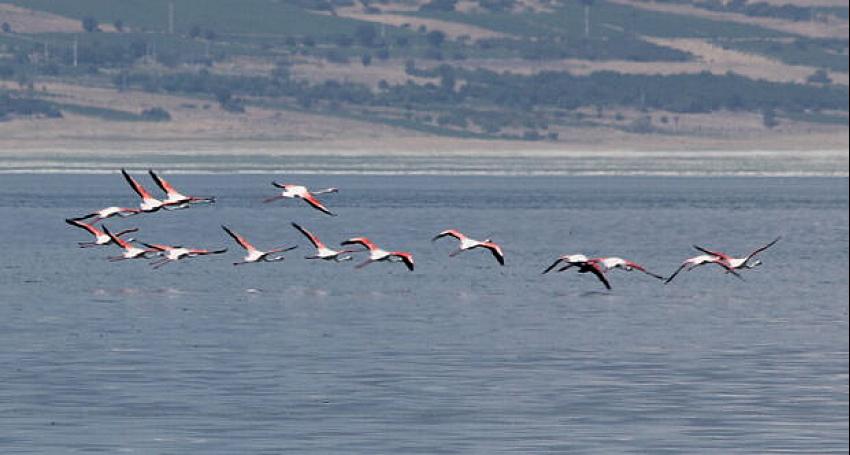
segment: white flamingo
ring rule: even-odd
[[[694,245],[694,248],[706,254],[707,254],[719,257],[725,261],[731,269],[737,270],[744,269],[751,269],[761,265],[762,264],[761,260],[757,259],[751,262],[757,255],[776,244],[781,238],[781,236],[763,246],[758,248],[742,258],[736,258],[724,253],[710,250]]]
[[[342,242],[341,245],[351,245],[358,244],[367,248],[370,254],[369,258],[365,261],[354,267],[358,269],[362,268],[374,262],[384,261],[389,262],[403,262],[410,272],[414,270],[414,261],[413,256],[410,252],[396,251],[387,251],[380,248],[374,243],[366,237],[355,237]]]
[[[582,274],[587,273],[592,273],[606,288],[610,290],[611,286],[606,276],[604,267],[597,261],[589,259],[586,255],[580,254],[567,254],[559,257],[548,267],[541,273],[546,274],[560,264],[566,264],[557,271],[564,271],[573,267],[577,267],[577,272]]]
[[[180,246],[172,246],[160,244],[154,244],[142,243],[146,246],[157,251],[161,254],[162,258],[151,262],[151,266],[155,269],[158,269],[169,263],[192,257],[225,253],[227,248],[216,250],[197,249],[187,248]]]
[[[157,211],[168,205],[163,201],[153,197],[151,193],[146,190],[139,182],[127,173],[125,169],[121,169],[121,172],[125,179],[131,187],[139,196],[142,200],[139,207],[142,212],[148,213]]]
[[[283,184],[272,181],[272,185],[283,190],[279,195],[265,199],[266,203],[285,198],[298,198],[303,200],[316,209],[331,216],[336,216],[319,201],[315,196],[316,194],[331,193],[339,192],[337,188],[331,188],[315,191],[309,191],[308,188],[302,185],[288,184]]]
[[[356,251],[347,249],[339,250],[335,250],[330,248],[319,239],[319,237],[296,223],[292,222],[292,226],[304,235],[312,244],[316,248],[316,253],[310,256],[306,256],[305,259],[319,259],[331,261],[340,262],[352,259],[352,256],[346,254],[355,252]]]
[[[96,246],[107,245],[113,241],[111,236],[94,226],[74,219],[66,219],[65,222],[70,225],[84,229],[94,237],[94,241],[90,242],[77,242],[81,248],[87,248]],[[129,233],[138,231],[138,227],[121,231],[114,235],[114,237],[120,237]]]
[[[500,246],[489,239],[481,241],[469,237],[455,229],[451,229],[440,232],[431,240],[434,241],[447,236],[453,237],[459,241],[459,247],[448,255],[453,257],[465,251],[477,248],[483,248],[490,251],[500,265],[504,266],[505,261],[503,252]]]
[[[82,221],[94,218],[89,224],[93,224],[114,216],[125,217],[132,216],[141,213],[140,209],[122,207],[114,206],[110,206],[80,217],[71,218],[76,221]]]
[[[251,263],[266,262],[277,262],[285,259],[282,255],[272,256],[274,254],[281,253],[295,249],[298,246],[288,247],[283,247],[265,251],[259,250],[256,248],[242,236],[236,232],[230,229],[226,226],[222,225],[222,229],[236,241],[240,246],[246,250],[247,254],[241,262],[233,262],[234,266]]]
[[[579,266],[587,262],[589,258],[583,254],[567,254],[559,257],[548,267],[541,274],[546,274],[552,270],[560,264],[567,264],[560,271],[565,270],[573,266],[579,265]]]
[[[133,259],[146,259],[149,254],[157,253],[157,250],[151,249],[143,249],[135,246],[128,241],[122,239],[110,232],[108,228],[104,225],[103,230],[111,239],[111,241],[123,249],[121,256],[111,256],[107,259],[112,262]]]
[[[740,279],[743,279],[724,259],[716,255],[706,254],[692,257],[685,260],[676,271],[665,280],[665,284],[670,283],[678,274],[684,270],[686,271],[690,271],[698,267],[708,264],[716,264],[723,268],[728,272],[731,273]]]
[[[179,192],[167,181],[152,170],[148,170],[149,174],[160,189],[161,188],[166,194],[166,199],[163,201],[166,206],[174,206],[178,208],[185,208],[192,204],[205,203],[215,203],[215,197],[205,197],[187,196]]]
[[[589,259],[589,262],[593,262],[597,263],[602,267],[604,271],[609,271],[615,269],[619,269],[627,271],[637,270],[647,275],[663,281],[665,278],[649,271],[643,267],[636,263],[619,257],[602,257],[600,258],[595,258]]]

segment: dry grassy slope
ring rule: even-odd
[[[742,14],[712,11],[688,5],[663,3],[657,3],[653,1],[609,0],[613,2],[653,11],[664,12],[684,15],[688,15],[722,21],[728,21],[760,26],[766,28],[813,38],[848,38],[848,21],[829,16],[827,22],[819,21],[794,21],[770,18],[746,16]],[[793,1],[786,1],[787,4],[797,4]]]
[[[84,147],[111,144],[118,140],[139,144],[168,143],[174,148],[214,148],[229,144],[249,144],[268,153],[320,148],[428,153],[436,151],[447,153],[458,147],[488,150],[512,150],[519,143],[511,141],[474,141],[440,137],[385,125],[321,115],[253,108],[241,116],[222,111],[215,103],[184,97],[53,83],[44,86],[57,101],[134,112],[156,106],[166,108],[174,118],[170,123],[118,122],[69,114],[62,120],[34,119],[0,123],[0,153],[16,153],[21,150],[76,143]],[[695,115],[682,115],[660,112],[651,113],[655,125],[663,134],[634,134],[621,129],[644,113],[623,110],[606,112],[595,127],[576,128],[553,125],[551,130],[560,134],[558,143],[521,143],[524,148],[566,150],[608,149],[671,150],[696,149],[842,149],[848,146],[848,127],[839,125],[816,125],[785,120],[772,131],[763,127],[760,115],[725,112]],[[698,61],[662,64],[647,62],[567,60],[538,63],[519,60],[469,60],[457,63],[469,67],[481,67],[523,73],[560,69],[582,74],[602,70],[647,74],[689,73],[706,70],[717,73],[732,71],[752,77],[781,81],[801,81],[816,68],[788,65],[768,58],[722,49],[698,39],[656,39],[656,43],[685,50],[699,56]],[[425,81],[405,75],[402,60],[376,61],[368,67],[355,63],[343,65],[306,58],[297,61],[293,68],[294,75],[316,81],[336,79],[360,82],[375,87],[381,79],[397,84],[413,79],[420,83]],[[0,4],[0,12],[11,13],[19,27],[42,31],[79,31],[79,21]],[[232,74],[268,74],[272,67],[268,62],[244,57],[216,64],[214,71]],[[493,32],[466,25],[440,22],[427,26],[445,30],[451,35],[487,36]],[[385,14],[364,16],[376,22],[397,20],[398,16]],[[830,76],[838,83],[847,84],[847,73],[834,73]],[[542,8],[538,1],[526,0],[527,8]],[[472,2],[465,0],[459,4],[461,8],[472,8]],[[342,14],[358,15],[355,9]],[[668,117],[668,123],[660,123],[662,117]]]
[[[24,8],[5,3],[0,3],[0,23],[5,22],[9,24],[15,33],[31,34],[42,33],[71,33],[83,31],[81,21],[63,16],[41,11]],[[99,26],[102,32],[114,32],[115,30],[111,24],[100,24]]]

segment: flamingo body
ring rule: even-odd
[[[370,255],[367,260],[357,265],[356,268],[362,268],[374,262],[403,262],[410,272],[414,270],[414,261],[413,256],[410,252],[396,251],[389,251],[382,249],[366,237],[356,237],[342,242],[341,245],[351,245],[358,244],[366,247]]]
[[[331,216],[336,216],[315,197],[316,194],[329,193],[335,193],[339,190],[335,188],[330,188],[314,191],[310,191],[306,186],[293,184],[283,184],[272,181],[272,185],[283,190],[279,195],[267,199],[263,202],[271,202],[278,199],[285,198],[297,198],[303,200],[315,209]]]
[[[458,249],[449,254],[452,257],[462,252],[477,248],[483,248],[489,250],[500,265],[504,266],[504,254],[500,246],[489,239],[481,241],[469,237],[455,229],[449,229],[441,232],[432,239],[432,242],[445,237],[453,237],[459,241]]]

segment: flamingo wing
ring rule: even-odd
[[[710,250],[704,248],[697,245],[693,245],[694,248],[706,254],[720,258],[727,261],[730,259],[730,256],[724,253]]]
[[[466,236],[457,230],[453,229],[449,229],[441,232],[431,239],[434,241],[444,237],[449,236],[453,237],[459,240],[461,240]]]
[[[781,238],[781,236],[780,236],[775,239],[769,243],[755,250],[749,254],[746,258],[746,259],[745,263],[763,251],[771,247],[777,243]]]
[[[492,242],[483,242],[475,247],[482,247],[488,249],[499,263],[502,266],[504,266],[505,262],[503,251],[499,245]]]
[[[595,262],[587,262],[586,264],[587,270],[594,274],[605,286],[608,290],[612,289],[610,284],[604,272],[600,266]]]
[[[647,270],[642,266],[638,264],[631,261],[626,261],[626,264],[630,267],[643,273],[658,279],[660,280],[664,280],[665,278],[659,275],[653,273]]]
[[[142,242],[142,244],[149,248],[157,251],[164,252],[176,248],[168,245],[158,244],[151,244]]]
[[[308,239],[313,245],[317,249],[326,247],[324,243],[314,234],[296,223],[292,221],[291,225],[308,238]]]
[[[727,272],[732,274],[738,278],[743,281],[744,279],[736,270],[726,263],[724,262],[716,261],[712,263],[714,263],[724,268]]]
[[[147,171],[159,188],[160,188],[168,195],[180,195],[180,193],[168,182],[164,179],[158,175],[152,170]]]
[[[389,255],[401,258],[404,263],[410,272],[414,270],[414,262],[413,255],[409,253],[405,252],[393,252]]]
[[[100,230],[93,226],[75,219],[65,219],[66,223],[70,225],[78,227],[84,229],[96,237],[104,234]]]
[[[689,263],[687,261],[683,263],[682,263],[678,269],[665,280],[665,284],[667,284],[673,280],[677,275],[687,267]]]
[[[551,265],[542,272],[542,274],[545,274],[549,272],[562,262],[566,261],[566,259],[562,257],[560,257],[554,261]]]
[[[109,231],[109,230],[104,224],[102,227],[104,232],[114,243],[118,245],[122,248],[127,249],[131,247],[130,243],[120,238],[120,236],[116,235]]]
[[[256,250],[256,248],[242,236],[228,228],[227,226],[221,225],[222,229],[229,235],[242,247],[246,250]]]
[[[122,168],[121,171],[125,179],[128,183],[139,196],[143,199],[154,199],[150,193],[137,181],[133,177],[128,174],[126,170]]]
[[[189,249],[188,255],[198,256],[205,255],[221,254],[227,252],[227,248],[217,250],[197,249]]]
[[[304,200],[313,207],[318,210],[331,216],[337,216],[328,209],[316,198],[310,193],[308,193],[301,197]]]
[[[370,250],[374,250],[378,248],[376,244],[367,238],[365,237],[354,237],[356,238],[349,239],[345,241],[341,242],[341,245],[351,245],[358,244],[363,246]]]

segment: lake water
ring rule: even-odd
[[[87,233],[64,224],[63,219],[110,205],[134,205],[137,201],[119,175],[0,175],[0,215],[3,235],[0,280],[0,453],[205,453],[423,454],[564,453],[844,453],[848,452],[848,178],[481,177],[301,175],[287,179],[272,175],[172,175],[171,183],[188,193],[219,196],[216,205],[107,221],[112,228],[140,227],[139,240],[209,248],[231,247],[226,255],[185,260],[154,271],[144,261],[106,262],[117,247],[77,248]],[[560,254],[616,255],[632,259],[663,276],[672,273],[697,243],[742,255],[782,234],[784,238],[762,255],[763,267],[745,271],[743,282],[708,266],[682,275],[667,286],[638,272],[611,271],[612,291],[606,291],[591,275],[539,273]],[[288,223],[298,222],[332,243],[364,234],[388,249],[411,250],[417,259],[412,274],[399,264],[377,264],[355,271],[352,262],[339,264],[302,260],[312,249]],[[340,216],[328,217],[295,200],[263,205],[273,178],[341,188],[339,193],[321,197]],[[491,237],[504,247],[508,264],[500,268],[487,252],[473,251],[449,259],[453,241],[430,242],[432,235],[453,226],[477,238]],[[244,255],[220,228],[226,223],[261,247],[299,244],[283,263],[231,266]]]

